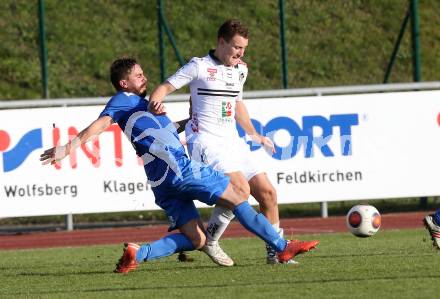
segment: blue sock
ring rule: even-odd
[[[246,201],[236,206],[233,212],[242,225],[248,230],[258,236],[278,252],[280,252],[284,250],[287,244],[286,240],[280,236],[270,223],[265,216],[260,213],[258,215],[256,212],[250,205],[247,201]]]
[[[439,226],[440,226],[440,209],[439,209],[434,213],[433,217],[434,223]]]
[[[180,232],[175,234],[168,235],[160,239],[149,244],[148,243],[141,246],[136,255],[136,260],[138,263],[144,261],[156,259],[168,256],[181,251],[191,251],[195,249],[195,248],[190,239]]]

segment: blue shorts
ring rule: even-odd
[[[194,200],[198,200],[208,205],[212,205],[216,204],[219,198],[224,192],[229,183],[230,178],[222,173],[218,172],[203,164],[189,159],[185,157],[185,159],[179,161],[181,173],[178,177],[176,174],[174,179],[168,182],[152,188],[155,198],[155,203],[165,211],[170,223],[169,231],[176,229],[192,220],[200,217],[197,208],[195,207]]]

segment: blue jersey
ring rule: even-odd
[[[131,142],[135,149],[138,156],[142,158],[145,171],[152,187],[156,187],[168,182],[173,182],[181,176],[181,169],[186,166],[188,159],[184,149],[180,141],[175,127],[171,120],[165,115],[153,115],[147,111],[148,101],[136,94],[124,92],[119,92],[110,99],[100,116],[110,116],[120,127]]]

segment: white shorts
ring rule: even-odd
[[[207,164],[219,172],[226,173],[241,171],[248,181],[257,174],[264,172],[258,167],[256,165],[252,159],[252,154],[248,146],[243,139],[236,137],[224,139],[214,138],[205,138],[193,138],[192,142],[188,142],[188,151],[191,159]]]

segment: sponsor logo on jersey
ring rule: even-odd
[[[231,117],[232,115],[232,106],[231,102],[222,101],[222,117]]]
[[[226,70],[226,75],[228,79],[232,79],[233,75],[232,73],[232,69],[228,68]]]
[[[214,81],[216,80],[215,75],[217,73],[217,69],[215,68],[209,68],[208,66],[207,71],[209,74],[209,76],[207,78],[208,81]]]
[[[239,75],[239,80],[241,83],[244,79],[244,75],[245,76],[243,72],[240,72]]]

